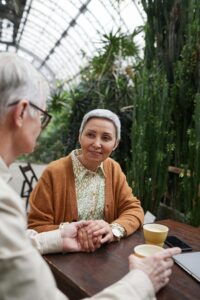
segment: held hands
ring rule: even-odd
[[[113,240],[113,236],[111,228],[109,224],[103,220],[89,220],[87,226],[83,227],[79,230],[78,231],[78,239],[81,245],[81,248],[85,250],[83,251],[89,252],[93,252],[98,248],[104,243],[106,242],[110,242]]]
[[[81,221],[69,223],[63,223],[63,227],[61,229],[61,236],[63,244],[63,251],[66,252],[79,252],[77,251],[93,252],[97,249],[103,244],[107,242],[112,242],[114,239],[113,234],[111,228],[109,224],[103,220],[91,220],[87,221]]]
[[[138,269],[141,270],[148,275],[153,285],[155,292],[157,292],[169,282],[169,278],[172,272],[172,267],[174,263],[173,264],[172,256],[181,253],[181,249],[176,247],[177,248],[164,249],[163,251],[159,252],[152,256],[144,258],[139,258],[134,255],[130,255],[129,258],[129,268],[130,270],[134,269]]]
[[[74,252],[85,251],[85,250],[81,245],[78,238],[78,231],[88,225],[88,221],[80,221],[76,222],[68,223],[63,223],[63,225],[61,229],[60,229],[62,241],[63,243],[63,251],[66,252]]]

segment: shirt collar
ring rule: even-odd
[[[97,173],[103,175],[105,178],[105,174],[103,166],[103,161],[98,167],[96,171],[94,172],[90,170],[89,170],[82,165],[77,156],[81,153],[81,149],[76,149],[71,152],[72,161],[74,170],[75,170],[75,178],[77,173],[79,174],[79,180],[81,180],[85,175],[89,173],[90,174],[95,174]],[[80,177],[81,175],[81,179]]]
[[[8,183],[12,178],[12,177],[6,164],[0,155],[0,177]]]

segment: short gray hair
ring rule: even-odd
[[[86,124],[89,120],[89,119],[94,118],[102,118],[110,120],[114,125],[116,130],[116,141],[119,142],[121,137],[121,124],[119,118],[116,114],[109,110],[105,109],[96,109],[89,111],[83,118],[80,128],[79,133],[81,134]]]
[[[0,121],[4,116],[8,109],[8,105],[18,100],[26,99],[36,105],[40,106],[44,104],[46,100],[49,93],[49,88],[47,82],[43,77],[27,60],[20,58],[17,54],[9,53],[0,53]]]

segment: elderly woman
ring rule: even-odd
[[[91,220],[90,224],[84,229],[79,231],[79,238],[86,250],[93,250],[106,242],[110,242],[132,234],[135,231],[142,225],[144,215],[139,200],[134,196],[118,163],[109,157],[112,152],[116,149],[120,140],[120,134],[121,128],[119,119],[117,115],[110,111],[105,109],[96,109],[89,112],[84,116],[80,129],[79,140],[82,149],[72,151],[68,156],[55,161],[49,164],[32,193],[30,199],[29,228],[35,229],[39,232],[53,230],[59,227],[65,222],[71,222],[75,220]]]

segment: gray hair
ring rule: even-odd
[[[49,92],[49,88],[47,82],[39,72],[26,60],[21,58],[15,54],[11,53],[0,53],[0,121],[4,116],[6,114],[8,109],[8,105],[18,100],[26,99],[36,105],[41,106],[45,103]]]
[[[88,112],[83,118],[80,128],[79,133],[81,134],[86,124],[89,120],[89,119],[94,118],[104,118],[109,120],[114,124],[116,131],[116,141],[119,142],[121,137],[121,124],[119,118],[116,114],[109,110],[105,109],[95,109],[93,110]]]

